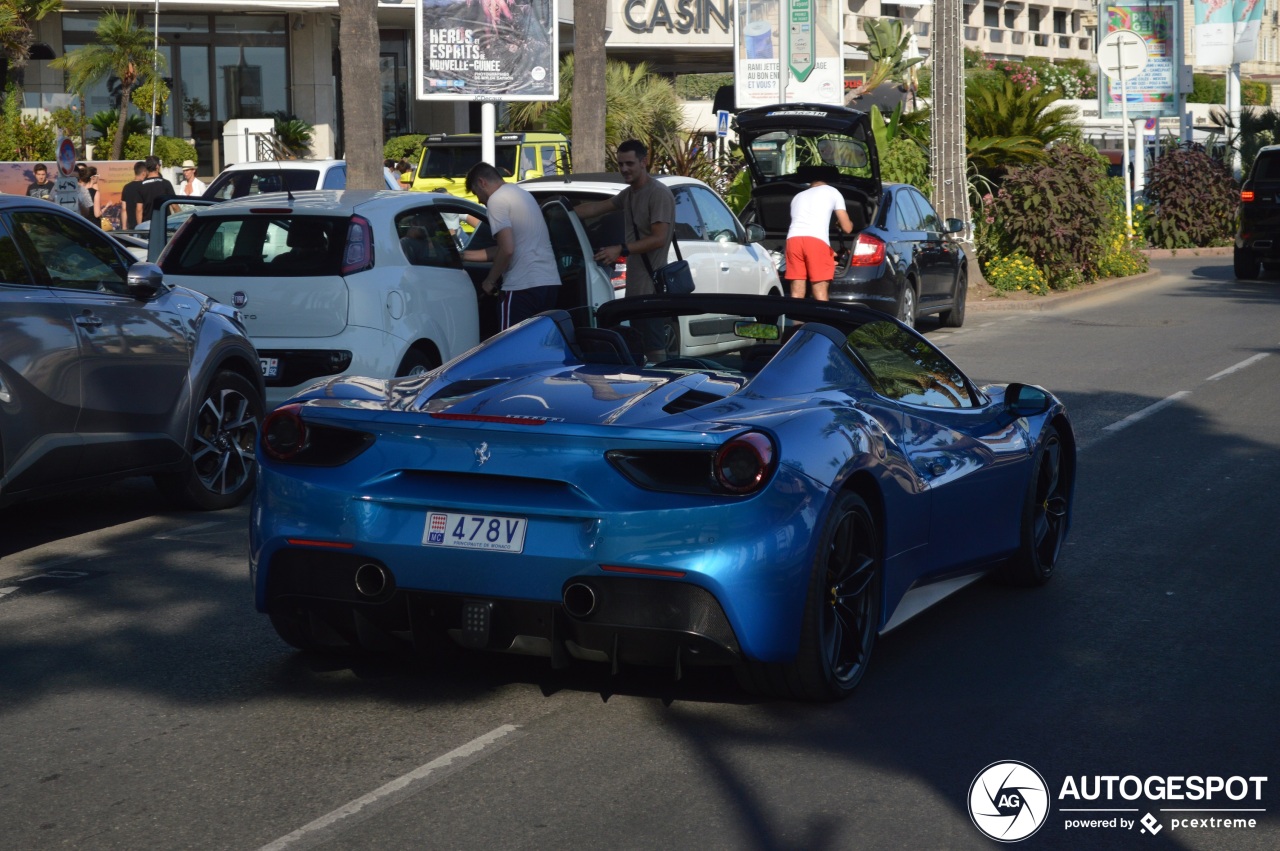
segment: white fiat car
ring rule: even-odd
[[[458,217],[486,218],[485,207],[447,194],[349,190],[265,194],[200,206],[191,213],[157,259],[166,283],[192,287],[238,309],[260,356],[270,404],[278,403],[317,380],[343,374],[391,377],[423,373],[470,349],[497,330],[496,299],[479,297],[478,286],[488,272],[489,263],[463,263],[458,245]],[[561,271],[560,307],[569,311],[576,325],[593,325],[595,308],[614,297],[608,274],[594,261],[582,223],[558,201],[542,205]],[[173,199],[160,212],[161,219],[173,208],[190,207],[192,201]]]

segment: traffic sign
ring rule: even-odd
[[[789,15],[789,66],[796,80],[804,82],[815,68],[815,20],[812,0],[790,0]]]
[[[722,138],[727,137],[729,128],[730,114],[729,110],[720,110],[716,112],[717,120],[717,130],[716,135]]]
[[[1145,68],[1148,61],[1148,46],[1145,38],[1131,30],[1117,30],[1106,35],[1099,44],[1096,55],[1102,72],[1111,78],[1126,80],[1132,79]]]

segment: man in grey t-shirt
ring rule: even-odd
[[[505,329],[541,312],[555,308],[559,293],[560,277],[546,222],[535,198],[524,188],[506,182],[492,165],[482,162],[472,168],[466,178],[466,186],[488,210],[490,227],[497,245],[489,250],[494,264],[480,286],[484,293],[492,295],[501,277],[500,328]]]
[[[580,203],[573,210],[583,219],[619,210],[624,213],[624,236],[622,245],[602,247],[594,256],[596,261],[610,268],[620,258],[627,258],[626,296],[654,295],[652,272],[668,264],[675,214],[675,199],[670,189],[648,173],[648,150],[642,142],[632,139],[619,144],[617,156],[618,170],[628,187],[609,199]],[[662,320],[641,320],[634,323],[640,331],[646,358],[654,364],[666,359]]]

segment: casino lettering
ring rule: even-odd
[[[648,33],[660,28],[683,34],[710,32],[713,20],[722,32],[729,33],[731,24],[731,0],[671,0],[626,0],[623,10],[623,16],[629,30],[636,33]]]

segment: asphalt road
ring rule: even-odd
[[[1280,477],[1280,280],[1236,284],[1227,257],[1160,260],[1161,277],[1040,312],[972,312],[964,329],[927,331],[975,379],[1040,382],[1066,397],[1083,445],[1074,528],[1059,573],[1048,586],[1027,592],[980,582],[883,637],[859,693],[841,704],[817,706],[755,700],[738,691],[728,675],[695,671],[676,683],[667,671],[627,670],[618,678],[589,665],[554,674],[541,659],[480,658],[448,672],[393,658],[314,659],[289,651],[252,607],[245,563],[247,508],[213,515],[171,513],[145,480],[6,509],[0,519],[0,843],[10,849],[579,848],[719,849],[991,848],[969,815],[969,786],[989,763],[1016,759],[1036,769],[1050,789],[1044,823],[1025,848],[1280,848],[1280,626],[1280,513],[1274,485]],[[1210,800],[1061,798],[1068,777],[1087,791],[1098,777],[1222,777],[1226,786]],[[1136,821],[1150,812],[1160,831],[1104,826],[1066,828],[1069,819]],[[1189,819],[1254,818],[1255,828],[1190,826]],[[1228,798],[1253,776],[1262,795]],[[1171,812],[1228,808],[1252,812]]]

